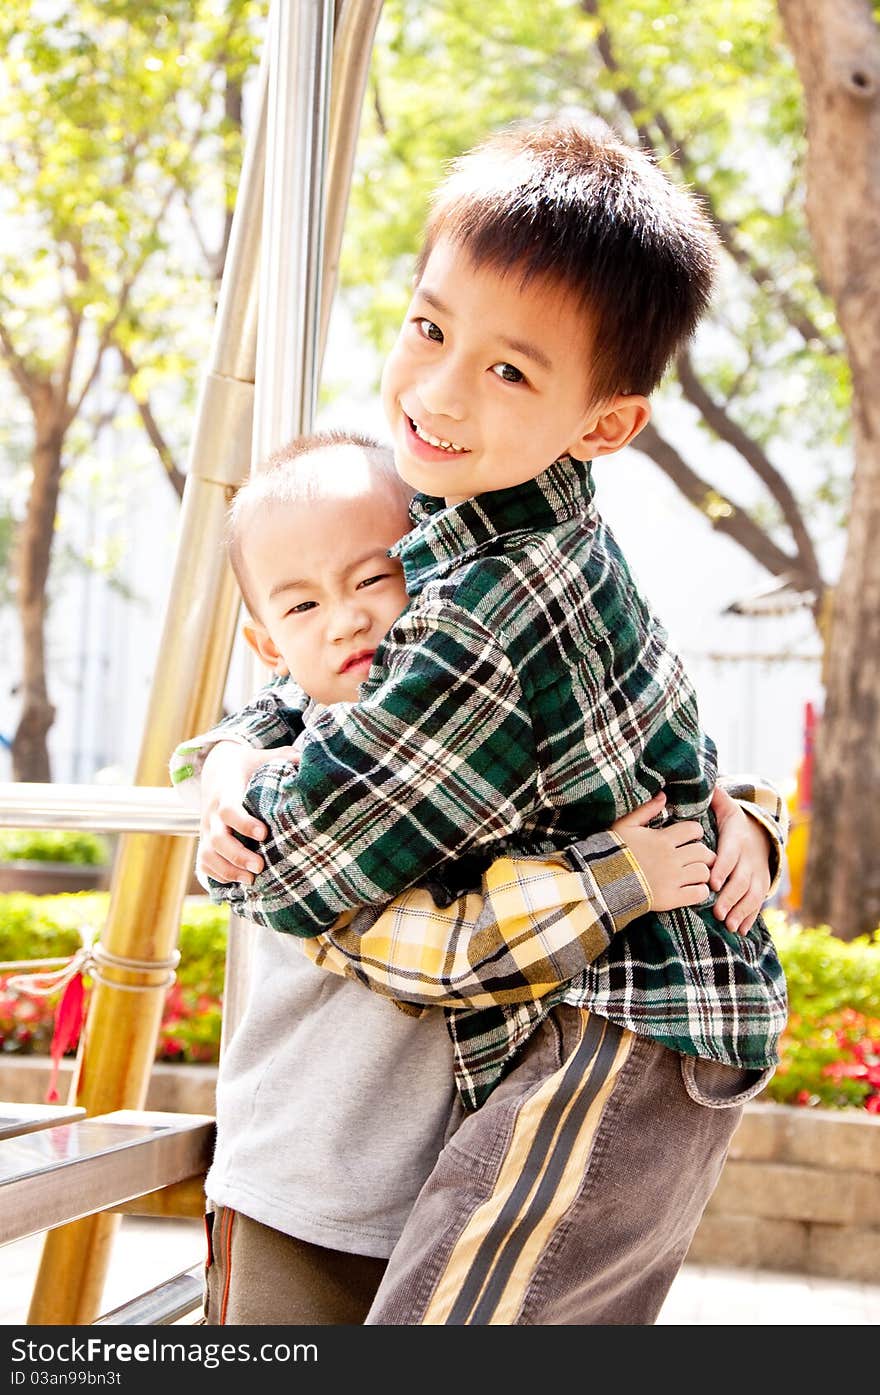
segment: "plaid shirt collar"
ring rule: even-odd
[[[448,508],[443,499],[417,493],[409,509],[416,527],[390,549],[389,555],[401,558],[408,594],[416,597],[431,580],[442,576],[462,561],[490,548],[500,535],[553,528],[559,522],[595,512],[594,489],[590,464],[567,457],[560,459],[534,479],[509,488],[485,493]]]

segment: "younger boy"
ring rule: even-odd
[[[311,726],[297,771],[265,765],[248,786],[249,832],[268,825],[263,869],[252,885],[228,888],[226,898],[251,919],[306,937],[329,929],[341,912],[382,902],[471,852],[547,853],[593,833],[663,789],[672,819],[696,819],[713,843],[714,748],[700,730],[694,694],[595,507],[589,461],[628,445],[650,417],[649,394],[708,303],[714,264],[714,236],[696,206],[642,155],[604,131],[551,122],[501,133],[463,159],[437,195],[418,268],[415,297],[382,378],[398,473],[416,489],[416,529],[393,550],[403,563],[410,604],[378,650],[357,704],[332,705]],[[786,1008],[783,972],[760,917],[748,936],[731,935],[707,905],[639,917],[579,976],[520,1005],[450,1013],[459,1088],[474,1108],[446,1147],[404,1226],[368,1321],[378,1323],[645,1323],[655,1318],[719,1174],[743,1101],[761,1089],[773,1067]],[[202,861],[224,854],[230,799],[212,784],[229,767],[223,746],[206,768]],[[243,738],[264,745],[265,711],[258,708],[237,725]]]
[[[208,1267],[206,1317],[209,1323],[362,1323],[411,1206],[460,1116],[455,1100],[451,1041],[441,1012],[407,1015],[354,983],[322,973],[301,954],[301,940],[256,927],[249,1004],[220,1065],[217,1096],[217,1144],[206,1186],[212,1259]],[[251,618],[244,631],[247,641],[281,682],[266,699],[286,705],[287,734],[314,721],[319,704],[355,699],[376,648],[407,602],[400,564],[386,553],[407,529],[410,492],[396,473],[391,453],[362,437],[326,433],[298,441],[275,455],[238,493],[230,515],[229,554]],[[600,834],[581,847],[590,869],[576,875],[562,860],[507,859],[496,865],[478,926],[475,895],[442,912],[426,892],[413,892],[370,928],[380,934],[392,914],[399,928],[410,917],[426,946],[425,921],[490,940],[512,925],[511,891],[555,937],[560,954],[567,952],[558,921],[584,962],[589,934],[599,937],[601,921],[620,930],[643,904],[642,873],[657,905],[693,903],[703,897],[713,856],[701,841],[699,824],[676,825],[662,831],[632,825],[617,836]],[[490,917],[506,883],[504,920],[496,927]],[[259,762],[296,757],[286,749],[259,752]],[[642,852],[636,867],[619,839],[630,837]],[[663,807],[661,796],[641,816],[645,821]],[[376,917],[359,916],[358,929]]]

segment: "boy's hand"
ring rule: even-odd
[[[662,911],[696,905],[706,899],[710,871],[717,855],[704,845],[702,826],[695,821],[676,822],[658,830],[645,826],[662,811],[666,802],[665,794],[660,791],[652,800],[616,821],[611,827],[632,852],[651,890],[653,911]]]
[[[291,747],[259,749],[228,741],[218,743],[206,757],[201,775],[201,802],[200,839],[196,862],[197,872],[222,883],[239,882],[244,885],[252,884],[256,874],[263,870],[264,862],[260,855],[244,846],[235,836],[236,832],[258,842],[268,837],[268,828],[245,810],[243,804],[247,787],[255,771],[268,762],[295,761],[296,754]]]
[[[711,802],[718,828],[717,855],[710,879],[710,887],[718,893],[713,910],[716,917],[724,922],[728,930],[744,935],[751,929],[769,891],[771,882],[770,861],[771,844],[769,835],[758,821],[748,815],[722,787],[716,786]]]

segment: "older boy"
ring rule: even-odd
[[[301,954],[302,941],[256,927],[251,991],[245,1013],[221,1062],[217,1095],[217,1143],[207,1183],[210,1248],[205,1315],[208,1323],[362,1323],[413,1202],[461,1114],[455,1102],[452,1047],[441,1012],[407,1015],[353,983],[321,973]],[[407,604],[402,568],[387,552],[407,529],[410,493],[395,470],[391,452],[363,437],[324,432],[281,449],[238,493],[230,514],[229,555],[250,615],[244,638],[280,681],[269,699],[286,705],[286,734],[307,730],[323,703],[353,700],[386,631]],[[579,850],[589,864],[582,873],[568,871],[563,860],[504,859],[495,865],[483,906],[476,895],[440,910],[427,892],[411,892],[381,917],[362,913],[355,924],[382,935],[383,924],[416,925],[423,945],[444,930],[478,935],[487,946],[510,935],[531,907],[535,930],[554,934],[560,955],[568,951],[558,921],[582,964],[605,943],[600,923],[620,930],[642,907],[646,884],[658,905],[694,903],[703,897],[714,855],[703,845],[697,823],[652,830],[623,819],[616,834],[595,836]],[[260,751],[258,761],[295,759],[295,750]],[[639,816],[644,822],[663,807],[660,797]],[[641,851],[638,864],[626,850],[627,836]]]
[[[434,202],[410,310],[383,374],[383,398],[400,475],[417,489],[415,530],[397,546],[411,603],[377,652],[358,704],[328,707],[313,726],[297,773],[265,765],[249,786],[250,829],[268,823],[264,872],[226,895],[245,915],[299,935],[315,935],[356,905],[382,902],[470,851],[538,853],[565,847],[664,789],[671,818],[698,820],[711,841],[715,750],[699,728],[694,694],[596,510],[588,461],[628,445],[650,417],[648,395],[706,307],[714,266],[714,238],[694,202],[610,132],[553,122],[497,135],[462,160]],[[653,1322],[716,1181],[742,1106],[772,1071],[786,1008],[782,969],[760,917],[747,937],[729,934],[709,906],[639,917],[578,977],[519,1006],[450,1014],[460,1089],[475,1108],[449,1142],[406,1223],[368,1321],[379,1323],[638,1323]],[[203,857],[222,856],[229,799],[206,789]],[[258,713],[239,732],[260,745],[264,720]]]

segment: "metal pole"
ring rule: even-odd
[[[262,243],[260,265],[259,329],[256,356],[256,388],[251,470],[258,471],[272,451],[312,427],[317,397],[318,308],[320,304],[327,125],[334,17],[332,0],[319,0],[315,3],[274,4],[270,13],[268,41],[270,60]],[[221,1053],[238,1023],[246,1001],[253,941],[248,925],[231,916],[227,948]],[[268,676],[253,658],[245,664],[245,701]]]
[[[267,362],[258,355],[256,424],[266,435],[259,440],[255,429],[252,469],[257,469],[270,451],[313,424],[320,373],[338,275],[339,259],[366,83],[382,0],[337,0],[334,26],[329,104],[326,97],[326,63],[332,56],[322,52],[323,99],[313,92],[312,123],[303,123],[297,140],[289,138],[290,91],[270,90],[269,131],[277,134],[266,161],[266,226],[275,267],[261,278],[261,325],[287,297],[294,301],[290,324],[297,326],[296,336],[274,336],[275,349]],[[230,919],[225,981],[221,1053],[240,1020],[247,996],[253,938],[238,918]],[[289,239],[310,202],[306,185],[310,180],[313,214],[309,241],[295,244],[290,257],[285,252],[283,229]],[[246,700],[265,678],[254,658],[245,664]],[[303,295],[304,317],[296,315],[296,293]],[[263,412],[263,394],[274,401],[273,409]],[[326,198],[326,214],[318,216],[323,188]],[[283,341],[288,357],[287,368],[277,346]],[[327,149],[326,173],[316,166]],[[290,381],[300,386],[296,395],[288,391]],[[275,42],[285,45],[280,29]],[[324,16],[325,36],[330,23]]]
[[[184,807],[175,792],[169,788],[122,786],[33,784],[19,782],[0,786],[0,827],[99,831],[104,832],[148,832],[192,836],[198,834],[198,817],[195,811]]]
[[[329,156],[326,205],[323,274],[320,316],[320,357],[322,361],[335,291],[337,286],[339,262],[358,134],[376,29],[382,11],[382,0],[338,0],[336,17],[329,122]]]

